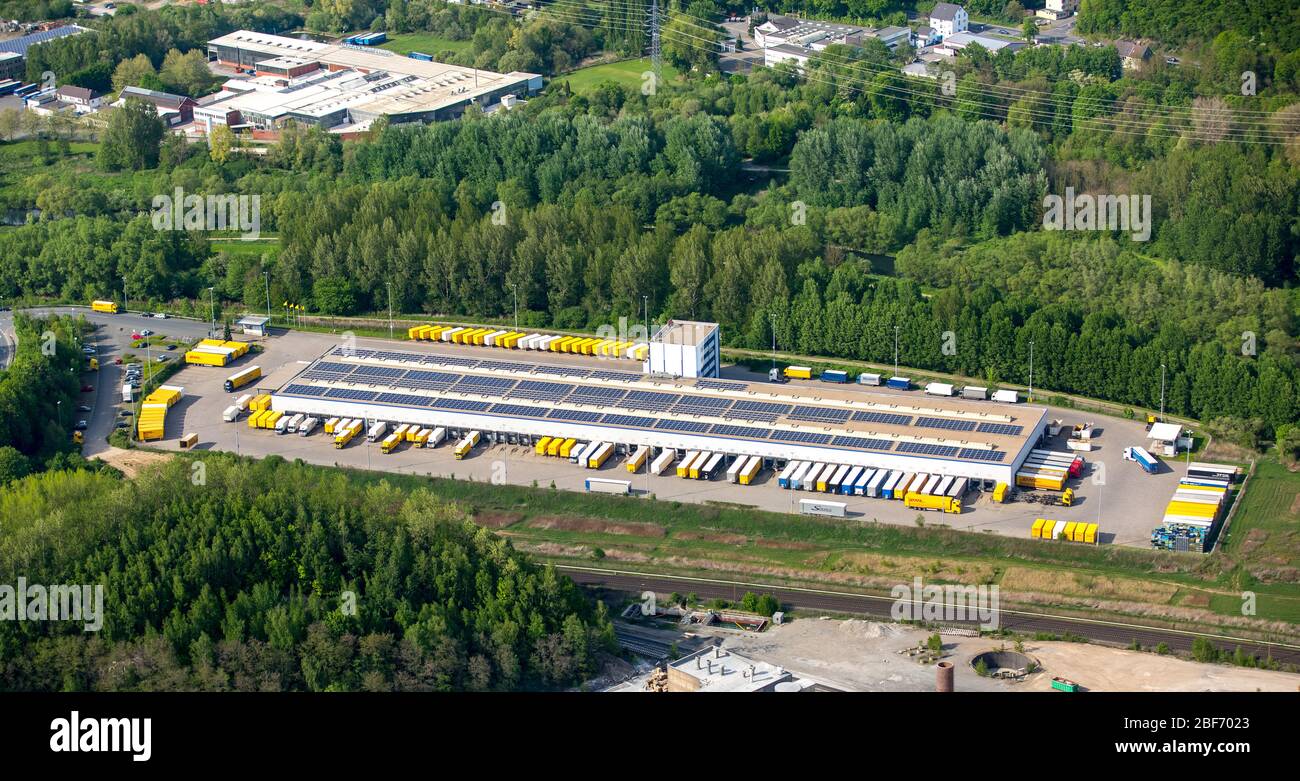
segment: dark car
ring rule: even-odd
[[[128,409],[124,409],[119,412],[121,417],[131,417],[133,414],[133,410]]]
[[[94,386],[88,384],[82,386],[81,389],[82,392],[94,392]]]
[[[114,428],[121,429],[128,428],[131,424],[125,420],[119,420]]]
[[[177,349],[176,345],[172,344],[165,348],[169,351],[173,351]]]
[[[80,405],[77,407],[77,411],[82,412],[91,412],[92,408],[87,405]]]
[[[88,428],[88,422],[85,420],[80,420],[75,424],[74,429],[78,431],[83,431]]]

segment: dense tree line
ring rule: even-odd
[[[33,584],[103,584],[104,613],[101,632],[85,632],[80,622],[0,621],[0,690],[405,690],[414,691],[554,689],[578,684],[596,671],[599,652],[614,650],[613,632],[603,605],[587,602],[572,581],[532,562],[490,532],[471,523],[465,510],[424,489],[406,490],[276,458],[249,464],[229,457],[208,457],[204,483],[194,484],[190,462],[171,462],[150,479],[127,482],[79,470],[31,476],[0,491],[0,571],[19,574]]]
[[[81,337],[80,324],[70,318],[33,319],[19,312],[14,321],[17,344],[11,365],[0,371],[0,486],[66,458],[70,452],[70,435],[79,397],[80,375],[85,360],[80,351]]]
[[[1192,38],[1207,40],[1224,31],[1234,31],[1266,42],[1286,51],[1300,49],[1300,27],[1296,24],[1294,4],[1285,0],[1253,0],[1249,2],[1221,2],[1217,0],[1083,0],[1080,7],[1078,27],[1081,32],[1117,34],[1135,38],[1146,37],[1176,43]]]

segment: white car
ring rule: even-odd
[[[153,318],[158,319],[168,319],[168,314],[163,312],[159,312],[152,315]]]

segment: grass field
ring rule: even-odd
[[[408,33],[394,35],[386,42],[380,45],[381,48],[403,55],[416,51],[435,56],[444,51],[452,51],[458,54],[467,51],[471,48],[472,42],[468,40],[460,41],[441,37],[427,33]]]
[[[643,81],[643,74],[653,69],[650,59],[643,58],[635,60],[629,60],[593,66],[556,77],[553,81],[567,81],[575,93],[591,90],[605,81],[611,81],[625,88],[639,88]],[[665,65],[663,69],[664,79],[671,80],[678,78],[679,72],[673,67]]]
[[[1279,463],[1271,460],[1261,460],[1243,495],[1223,548],[1226,553],[1247,563],[1251,570],[1257,572],[1259,567],[1300,567],[1300,473],[1289,471]]]
[[[400,475],[349,472],[351,479],[367,482],[383,479],[404,488],[426,487],[441,498],[461,504],[479,523],[510,539],[515,546],[545,560],[673,574],[745,578],[759,583],[824,586],[887,593],[889,586],[918,574],[935,583],[1001,584],[1005,601],[1082,614],[1128,615],[1191,624],[1178,610],[1201,610],[1206,627],[1240,614],[1241,592],[1231,573],[1206,565],[1207,557],[1116,547],[1041,542],[928,527],[907,527],[785,515],[736,506],[707,505],[584,494],[556,490]],[[1257,586],[1257,619],[1300,623],[1300,587],[1286,581]],[[1128,605],[1123,611],[1097,608],[1097,602]]]

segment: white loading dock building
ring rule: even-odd
[[[430,346],[427,352],[333,348],[275,390],[271,407],[276,411],[446,428],[454,436],[470,431],[481,431],[484,441],[532,445],[545,436],[614,444],[621,455],[648,446],[653,461],[670,452],[676,461],[687,452],[723,453],[730,457],[758,456],[768,468],[780,469],[793,460],[970,478],[977,485],[1014,484],[1014,474],[1043,436],[1048,410],[1034,406],[1014,406],[847,388],[661,377],[607,368],[610,363],[591,358],[551,364],[478,358],[451,348]]]

